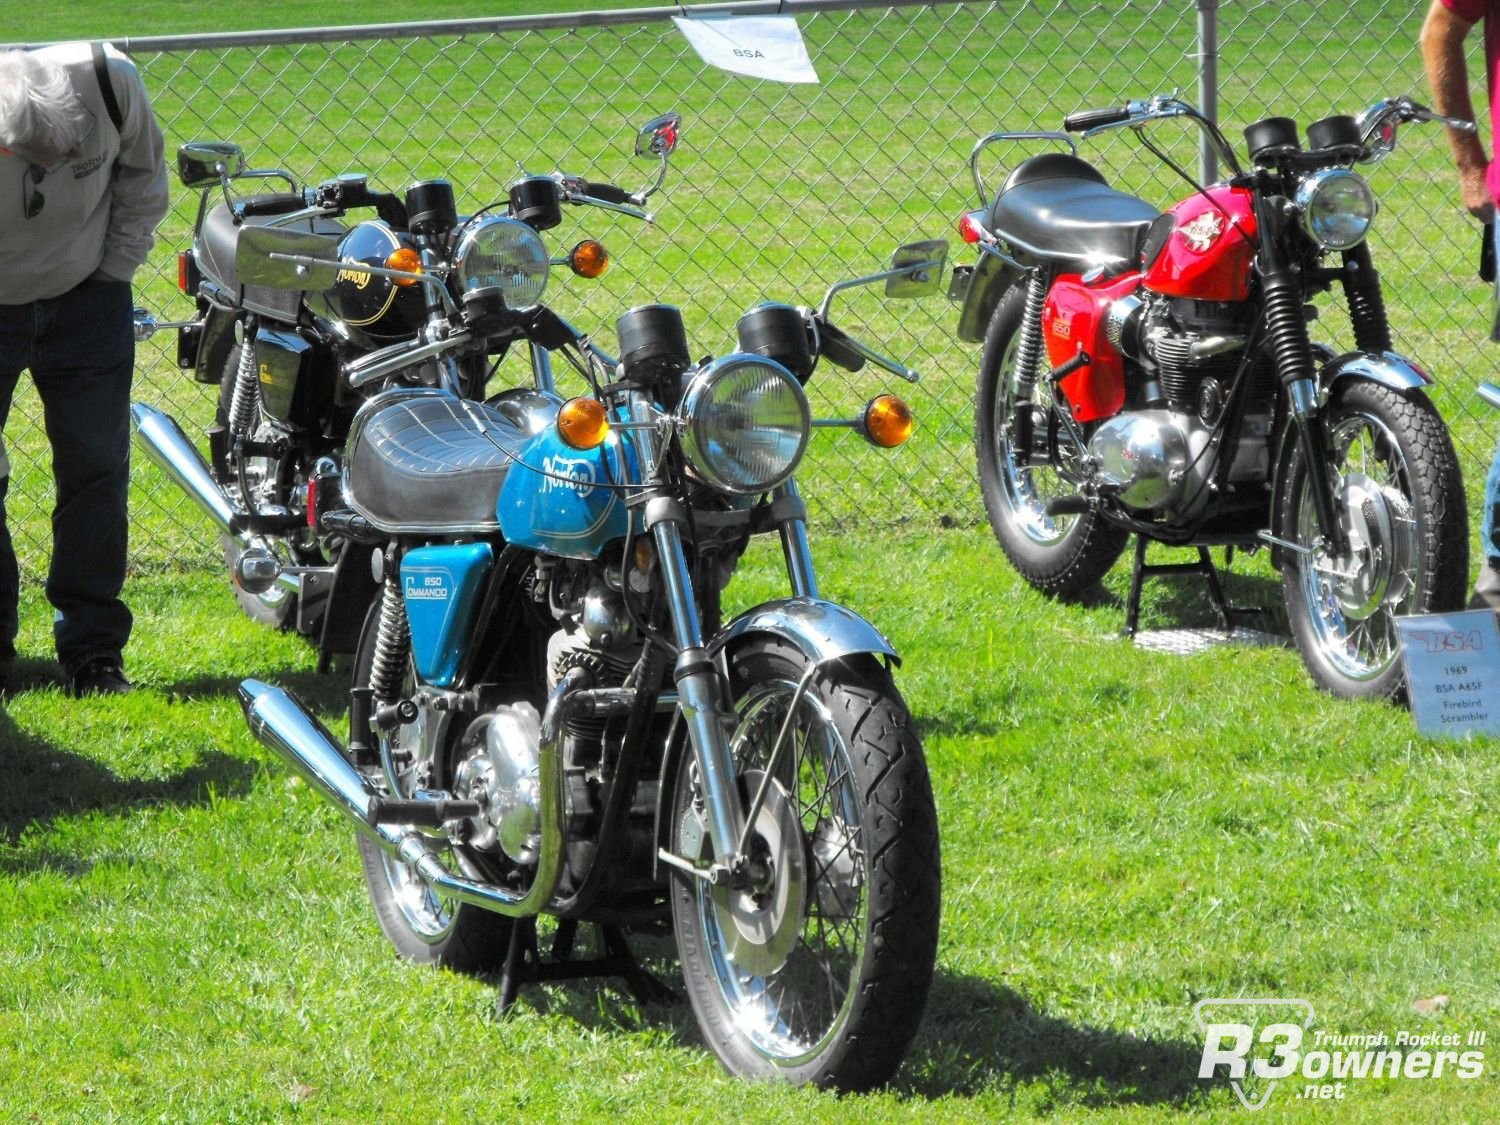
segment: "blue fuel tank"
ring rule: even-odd
[[[523,445],[505,478],[498,497],[497,514],[501,531],[507,543],[548,554],[580,559],[596,559],[608,543],[626,535],[629,517],[620,486],[634,480],[635,453],[613,432],[603,445],[591,450],[577,450],[565,444],[554,427],[550,425]]]

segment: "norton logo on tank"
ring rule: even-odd
[[[594,465],[587,459],[551,456],[544,458],[542,468],[544,478],[542,488],[543,493],[564,489],[575,492],[582,498],[592,495],[596,481]]]

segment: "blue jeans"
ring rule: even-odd
[[[45,592],[55,611],[54,640],[59,661],[69,674],[89,659],[100,656],[118,658],[129,637],[133,618],[121,598],[126,568],[129,465],[129,402],[134,356],[131,286],[125,282],[89,280],[60,297],[0,307],[0,430],[4,426],[21,371],[29,369],[40,399],[51,449],[56,501],[52,516],[52,557]],[[13,658],[18,625],[19,572],[3,509],[8,477],[0,482],[0,661]]]

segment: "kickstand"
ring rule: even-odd
[[[1131,584],[1127,604],[1126,635],[1134,637],[1138,631],[1141,592],[1143,581],[1147,576],[1194,573],[1204,577],[1222,627],[1226,635],[1233,633],[1235,616],[1258,616],[1264,611],[1255,607],[1234,607],[1229,604],[1217,570],[1206,546],[1197,546],[1198,561],[1157,564],[1145,564],[1147,541],[1144,537],[1136,535]],[[1226,551],[1226,566],[1231,558],[1229,547]]]
[[[535,918],[521,918],[514,921],[504,966],[501,972],[496,1008],[497,1015],[503,1016],[515,1003],[521,984],[604,976],[618,977],[635,1000],[641,1003],[673,1003],[677,998],[675,993],[643,968],[631,949],[621,927],[595,924],[597,941],[602,952],[596,957],[576,960],[572,957],[578,922],[572,919],[559,920],[549,959],[543,960],[539,953]]]

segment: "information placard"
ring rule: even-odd
[[[1412,712],[1419,730],[1425,734],[1458,738],[1473,733],[1500,735],[1500,628],[1494,611],[1483,609],[1457,613],[1396,618]]]

